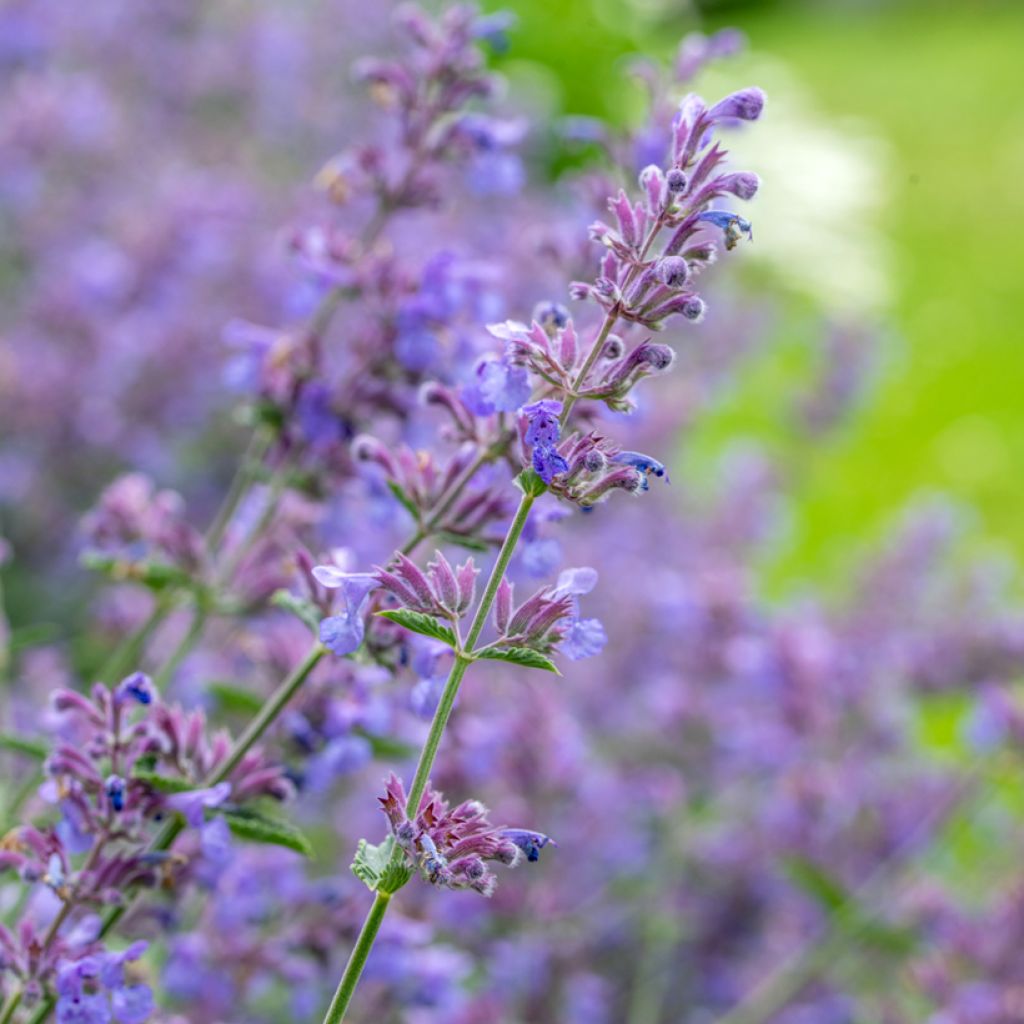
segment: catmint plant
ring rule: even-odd
[[[1024,736],[1016,685],[1024,665],[1024,629],[1005,574],[954,556],[955,520],[943,508],[920,510],[857,559],[840,594],[765,601],[756,568],[780,550],[802,466],[739,443],[696,472],[677,453],[729,390],[749,352],[766,350],[780,311],[731,273],[755,231],[745,207],[760,187],[725,151],[763,111],[764,95],[749,87],[707,104],[691,92],[693,75],[743,45],[735,31],[686,37],[671,69],[634,60],[648,111],[626,131],[574,117],[554,124],[550,144],[581,147],[578,169],[556,186],[530,172],[539,134],[486,65],[508,45],[508,15],[311,3],[295,18],[252,5],[209,17],[194,4],[82,9],[46,0],[1,13],[0,67],[16,71],[2,106],[0,196],[10,208],[11,354],[0,373],[0,422],[32,443],[1,447],[0,644],[0,1024],[254,1021],[343,1019],[560,1024],[886,1020],[998,1021],[1019,993],[1013,954],[1021,873],[1005,863],[1020,837],[1003,801]],[[829,324],[775,415],[808,453],[848,416],[867,375],[863,324]],[[944,851],[977,822],[994,854],[987,899],[968,899]],[[38,590],[55,621],[27,627],[24,609]],[[968,756],[936,757],[922,737],[936,731]],[[276,183],[319,166],[299,200]],[[66,525],[86,494],[93,503],[76,532]],[[72,568],[66,536],[93,577]]]

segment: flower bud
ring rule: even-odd
[[[657,277],[667,288],[678,289],[685,284],[689,275],[689,268],[685,259],[680,256],[668,256],[659,261],[656,268]]]
[[[601,359],[614,360],[621,358],[625,347],[622,338],[617,335],[612,334],[606,340],[601,353]]]
[[[759,88],[753,87],[738,91],[724,98],[711,108],[708,115],[713,119],[737,119],[751,121],[758,119],[763,110],[766,95]]]
[[[687,175],[681,170],[677,168],[672,168],[666,176],[666,181],[669,192],[677,195],[685,191],[687,187],[688,181]]]

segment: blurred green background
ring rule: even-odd
[[[976,511],[972,534],[1024,556],[1024,491],[1018,480],[1024,460],[1024,367],[1019,316],[1024,260],[1024,3],[674,3],[655,0],[528,0],[513,5],[521,20],[505,70],[528,80],[541,62],[557,70],[557,81],[544,81],[556,111],[624,115],[632,98],[622,79],[606,71],[615,58],[647,50],[669,59],[683,33],[737,25],[749,37],[750,53],[720,66],[697,85],[712,99],[719,89],[764,82],[770,97],[764,122],[732,147],[740,159],[762,170],[763,188],[754,205],[755,244],[746,264],[753,278],[767,273],[773,295],[784,282],[789,296],[776,326],[781,344],[760,360],[704,434],[710,452],[726,437],[755,432],[786,456],[787,434],[765,418],[766,400],[787,378],[786,338],[807,333],[810,308],[859,315],[880,327],[880,358],[873,386],[854,421],[810,454],[802,447],[791,488],[796,498],[787,546],[770,576],[785,587],[805,579],[840,582],[857,542],[871,540],[914,496],[931,491],[952,495]]]

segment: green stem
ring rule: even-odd
[[[155,684],[158,690],[162,690],[182,662],[187,656],[200,636],[205,625],[207,614],[204,604],[200,603],[194,610],[191,624],[171,655],[157,673],[154,679]]]
[[[15,1013],[22,1000],[23,995],[23,991],[20,987],[9,994],[0,1015],[0,1024],[9,1024],[13,1019]]]
[[[324,1024],[339,1024],[344,1017],[378,933],[391,899],[390,894],[377,892],[373,903],[361,929],[357,940],[324,1020]]]
[[[510,525],[470,627],[463,650],[458,652],[446,683],[422,750],[408,797],[407,814],[414,817],[427,786],[441,741],[468,666],[472,663],[472,651],[486,623],[498,589],[526,524],[535,496],[524,494]],[[378,891],[359,935],[323,1024],[339,1024],[344,1017],[390,901],[390,894]],[[397,863],[406,855],[397,845],[393,857]]]
[[[407,813],[412,817],[418,812],[419,804],[428,782],[436,755],[463,678],[472,659],[459,652],[447,680],[422,751],[408,796]],[[524,494],[501,548],[466,638],[464,649],[471,654],[486,623],[499,586],[523,531],[535,497]]]
[[[259,740],[300,688],[328,650],[317,641],[302,662],[280,685],[263,705],[234,745],[228,756],[203,782],[204,786],[213,786],[223,781],[231,774],[254,744]]]
[[[243,498],[258,475],[258,470],[273,440],[272,432],[265,430],[256,430],[253,434],[232,480],[227,494],[206,533],[205,544],[207,552],[214,552],[219,547],[228,526]]]

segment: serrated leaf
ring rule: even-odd
[[[234,835],[248,841],[285,847],[308,857],[313,856],[313,849],[307,837],[297,826],[285,820],[268,816],[249,808],[213,808],[214,813],[221,814]]]
[[[532,649],[520,647],[507,647],[503,648],[485,648],[473,656],[478,659],[497,660],[515,664],[525,667],[540,669],[552,672],[557,675],[561,674],[556,665],[549,657]]]
[[[526,468],[515,479],[515,483],[524,494],[530,497],[537,497],[543,495],[547,490],[547,486],[539,475],[531,468]]]
[[[418,522],[420,517],[420,511],[413,500],[397,482],[390,480],[387,483],[388,488],[399,503],[407,510],[414,520]]]
[[[361,736],[369,742],[374,757],[390,760],[401,760],[409,758],[417,753],[417,748],[393,737],[373,735],[361,729],[354,729],[355,734]]]
[[[478,538],[465,536],[445,531],[441,531],[436,536],[439,541],[462,547],[469,550],[479,552],[486,552],[490,550],[490,545]]]
[[[221,710],[238,712],[248,714],[254,714],[262,708],[265,699],[247,689],[224,682],[214,682],[208,685],[209,692],[215,697]]]
[[[163,793],[182,793],[198,788],[196,784],[180,777],[164,775],[155,771],[136,766],[131,776],[141,781],[153,789]]]
[[[447,644],[453,648],[457,647],[456,637],[450,628],[441,624],[433,617],[427,614],[405,609],[390,609],[376,613],[411,631],[437,639]]]
[[[22,754],[41,761],[48,757],[49,749],[43,742],[28,739],[10,734],[0,734],[0,749]]]
[[[404,858],[396,864],[391,861],[395,846],[393,836],[388,836],[382,843],[376,846],[368,843],[366,839],[360,839],[351,868],[354,875],[366,884],[371,891],[393,893],[404,886],[412,876],[413,870]]]
[[[279,589],[271,596],[270,603],[274,606],[286,611],[294,615],[307,626],[315,636],[319,634],[319,624],[322,616],[320,611],[310,602],[284,589]]]

